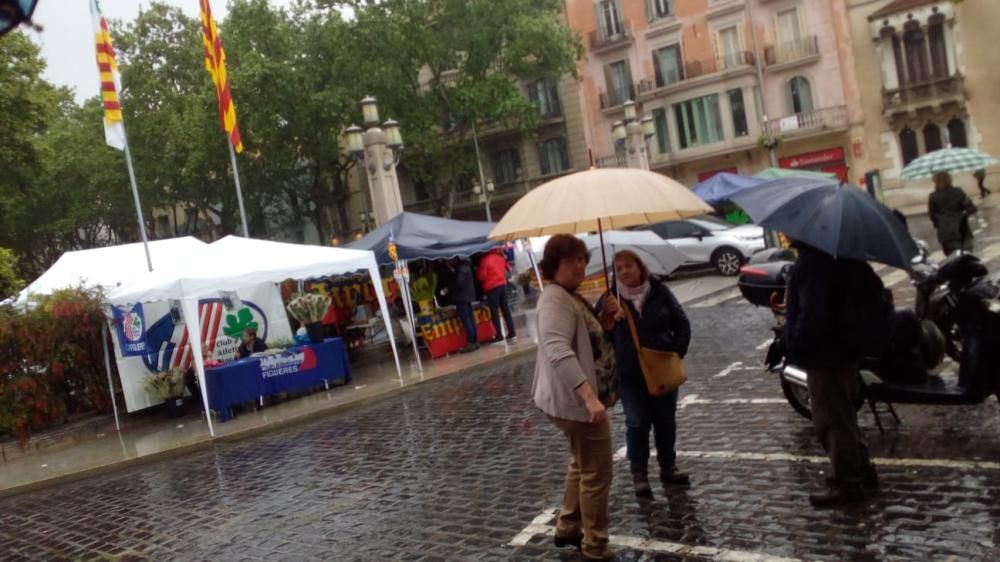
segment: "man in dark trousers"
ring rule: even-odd
[[[974,239],[968,218],[976,212],[976,207],[968,196],[963,190],[952,185],[952,180],[950,174],[943,172],[938,172],[933,177],[935,187],[928,200],[929,217],[937,231],[938,239],[946,256],[958,250],[966,252],[972,252]]]
[[[985,187],[985,181],[986,173],[985,169],[979,169],[974,172],[974,176],[977,181],[977,185],[980,193],[981,198],[985,198],[991,194],[991,190]]]
[[[788,283],[786,336],[788,360],[807,372],[814,428],[831,461],[833,470],[826,492],[810,495],[810,502],[816,507],[828,507],[859,502],[866,498],[866,490],[877,488],[877,476],[858,425],[855,405],[860,389],[858,369],[861,358],[874,340],[879,340],[885,328],[879,321],[885,314],[882,282],[866,262],[848,259],[837,259],[807,244],[795,242],[800,255]]]
[[[486,296],[492,313],[492,320],[496,333],[493,343],[501,343],[505,341],[501,327],[501,313],[506,329],[506,340],[512,343],[517,341],[512,314],[507,295],[507,272],[511,269],[502,249],[494,249],[482,256],[479,263],[477,277]]]
[[[461,353],[471,352],[479,348],[475,319],[473,314],[472,303],[476,298],[475,279],[471,264],[467,258],[461,258],[448,264],[451,271],[451,281],[448,286],[447,293],[452,304],[456,307],[456,311],[467,335],[467,345],[462,349]]]

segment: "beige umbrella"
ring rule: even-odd
[[[603,230],[615,230],[639,225],[703,215],[713,210],[689,189],[672,179],[661,174],[635,169],[592,169],[548,181],[525,195],[512,206],[489,235],[492,239],[506,241],[523,238],[565,233],[598,232],[602,235],[601,246],[603,251]],[[601,251],[607,273],[606,258]]]

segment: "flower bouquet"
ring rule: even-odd
[[[154,397],[164,401],[167,405],[171,418],[180,415],[179,409],[185,389],[185,372],[183,368],[176,367],[169,370],[148,375],[145,380],[144,390]]]
[[[331,300],[328,296],[308,293],[297,296],[291,300],[287,308],[290,314],[297,320],[305,326],[312,343],[319,343],[323,341],[322,327],[320,323],[326,314],[330,306]]]
[[[433,301],[434,295],[437,289],[438,281],[437,273],[432,270],[422,275],[414,278],[410,284],[412,298],[417,301],[419,306],[421,315],[428,315],[433,313]]]

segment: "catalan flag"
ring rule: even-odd
[[[209,0],[200,0],[203,44],[205,52],[205,64],[215,86],[222,125],[228,136],[236,152],[241,152],[243,147],[236,118],[235,109],[225,67],[225,56],[218,30],[212,15]]]
[[[122,113],[119,96],[120,88],[120,77],[106,20],[101,13],[98,5],[97,0],[91,0],[90,7],[95,37],[96,55],[100,78],[102,100],[104,108],[104,125],[106,141],[109,145],[122,151],[125,146],[125,137]]]

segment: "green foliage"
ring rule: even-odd
[[[111,409],[104,363],[102,336],[103,311],[101,295],[80,289],[71,289],[37,300],[29,311],[0,311],[0,436],[15,436],[24,441],[32,433],[60,425],[70,416],[94,412],[109,413]]]
[[[8,249],[0,247],[0,301],[1,301],[14,295],[22,289],[24,285],[23,281],[19,279],[15,271],[15,258],[13,252]]]
[[[410,284],[412,298],[418,301],[427,301],[432,300],[437,289],[438,283],[438,274],[434,271],[429,271],[423,275],[413,278]]]

